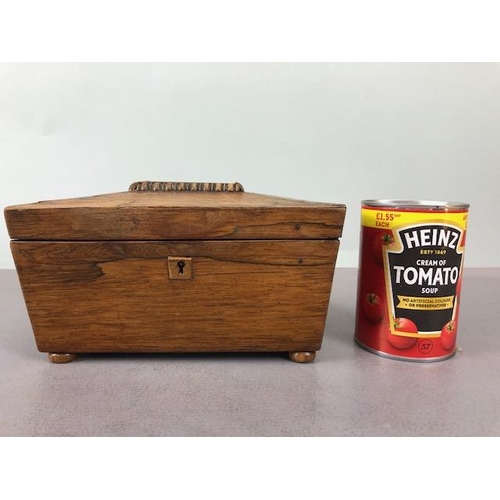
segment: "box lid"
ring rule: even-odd
[[[114,193],[80,198],[66,199],[11,206],[4,210],[10,238],[21,240],[137,240],[262,239],[332,239],[341,237],[346,207],[342,204],[319,203],[246,192],[240,183],[194,183],[145,181],[133,183],[127,192]]]

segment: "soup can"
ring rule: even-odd
[[[390,358],[409,361],[430,362],[451,358],[457,351],[456,342],[459,319],[460,297],[469,206],[468,203],[402,200],[363,200],[361,204],[361,229],[355,331],[354,338],[357,344],[369,351]]]

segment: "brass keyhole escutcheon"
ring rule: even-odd
[[[168,268],[169,278],[172,280],[192,280],[192,258],[179,256],[180,257],[168,257]]]

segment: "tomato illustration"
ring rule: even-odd
[[[383,250],[393,247],[395,245],[395,241],[392,233],[384,232],[384,233],[375,237],[372,246],[372,256],[374,261],[379,264],[383,266]]]
[[[373,323],[377,323],[381,321],[384,315],[384,304],[382,298],[375,293],[371,292],[364,296],[363,303],[363,311],[365,316],[369,321]]]
[[[441,333],[441,343],[444,349],[450,350],[454,347],[456,339],[456,321],[451,320],[442,328]]]
[[[392,346],[401,349],[406,349],[411,347],[416,344],[417,338],[413,337],[408,337],[399,335],[395,335],[389,330],[387,339]],[[416,325],[410,320],[406,318],[397,318],[393,320],[393,324],[394,330],[409,333],[418,333],[418,329]]]
[[[418,329],[414,322],[407,318],[396,318],[394,321],[393,325],[395,330],[403,332],[412,333],[418,333]]]

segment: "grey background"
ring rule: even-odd
[[[0,199],[2,206],[41,200],[123,191],[135,180],[240,181],[248,191],[320,201],[346,203],[348,210],[338,263],[339,268],[357,266],[360,201],[365,198],[399,198],[455,200],[472,203],[465,264],[470,267],[498,267],[500,236],[496,229],[500,155],[500,63],[143,63],[57,63],[9,64],[0,64]],[[13,268],[3,217],[0,223],[0,268]]]

